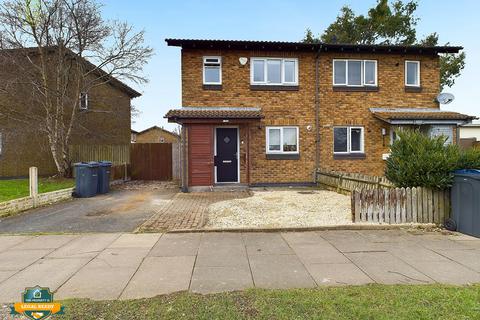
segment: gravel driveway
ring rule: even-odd
[[[289,227],[311,227],[333,225],[344,225],[352,223],[350,197],[330,191],[322,190],[276,190],[272,191],[252,191],[252,196],[247,198],[230,200],[218,202],[209,206],[207,212],[208,216],[206,226],[208,228],[256,228]]]

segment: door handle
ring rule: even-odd
[[[232,160],[223,160],[222,163],[232,163]]]

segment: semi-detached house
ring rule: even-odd
[[[181,47],[182,108],[170,110],[165,116],[168,120],[182,125],[184,145],[183,186],[185,191],[193,187],[226,184],[269,185],[275,184],[302,185],[315,183],[315,172],[319,169],[361,173],[371,175],[383,175],[386,155],[399,127],[414,126],[431,135],[446,135],[450,143],[456,143],[458,126],[471,121],[473,117],[455,112],[440,110],[436,97],[440,89],[439,53],[458,53],[463,48],[450,46],[432,47],[418,46],[366,45],[253,41],[166,39],[167,45]]]

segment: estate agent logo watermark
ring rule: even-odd
[[[22,302],[15,303],[11,308],[11,314],[16,315],[21,314],[29,319],[36,320],[46,319],[52,315],[57,314],[63,314],[64,308],[61,304],[53,302],[53,293],[51,293],[49,288],[45,288],[39,286],[29,287],[21,294]]]

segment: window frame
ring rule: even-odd
[[[290,58],[268,57],[250,57],[250,84],[253,85],[278,86],[298,86],[299,80],[299,63],[298,58]],[[281,76],[280,74],[281,82],[279,83],[272,83],[268,82],[268,60],[275,60],[281,62],[281,70],[280,68]],[[254,61],[264,61],[264,68],[263,73],[264,77],[264,81],[254,81]],[[295,63],[294,74],[294,82],[289,82],[285,81],[285,61],[292,61]]]
[[[202,61],[202,72],[203,84],[206,85],[222,85],[222,57],[220,56],[203,56]],[[206,72],[205,71],[206,67],[207,59],[218,59],[219,67],[218,65],[219,71],[219,81],[217,82],[207,82],[205,76],[206,76]]]
[[[366,152],[364,151],[365,145],[365,130],[363,126],[334,126],[333,129],[333,142],[332,147],[334,155],[335,154],[345,155],[350,154],[363,154]],[[347,151],[335,151],[335,129],[337,129],[338,128],[347,128]],[[361,136],[360,145],[361,147],[359,151],[352,151],[351,148],[351,130],[353,129],[360,129],[361,131]]]
[[[421,85],[420,80],[420,76],[421,64],[419,60],[405,60],[404,68],[405,78],[405,86],[408,87],[420,87]],[[417,84],[408,84],[408,69],[407,67],[408,63],[413,63],[417,64],[417,80],[416,78]]]
[[[378,87],[378,61],[370,59],[333,59],[332,64],[332,82],[333,86],[359,87]],[[361,85],[354,85],[348,84],[348,61],[361,61]],[[345,83],[335,83],[335,62],[345,62]],[[365,68],[366,62],[374,62],[375,68],[375,84],[367,84],[365,80]]]
[[[299,127],[297,126],[266,126],[266,154],[299,154],[300,150],[299,139]],[[296,140],[297,150],[295,151],[284,151],[283,149],[284,143],[283,145],[284,139],[284,129],[295,129],[296,131]],[[270,130],[272,130],[273,129],[279,129],[280,131],[280,149],[282,150],[271,150],[269,149],[270,143],[269,144],[270,138]]]
[[[89,109],[89,96],[88,92],[81,92],[79,98],[79,110],[85,111]],[[83,107],[83,99],[85,99],[85,107]]]

